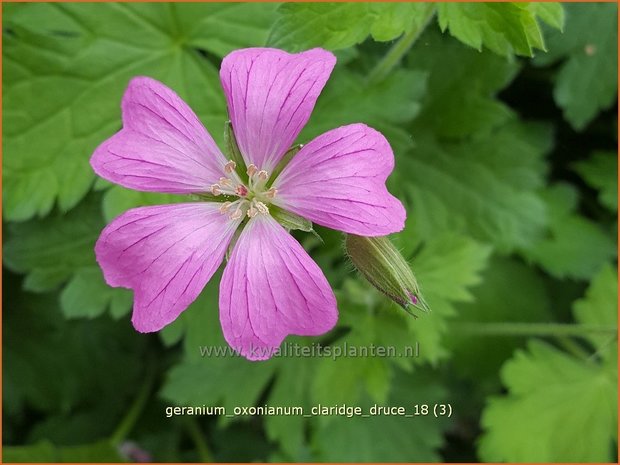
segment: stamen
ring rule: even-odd
[[[233,160],[229,160],[224,166],[224,168],[225,172],[230,174],[231,173],[235,170],[237,165],[236,164]]]
[[[269,212],[269,210],[267,206],[263,203],[255,200],[254,203],[254,205],[258,211],[262,214],[268,214]]]
[[[253,177],[253,176],[258,170],[258,169],[254,164],[250,164],[247,168],[247,174],[249,177]]]
[[[230,208],[232,204],[232,202],[228,202],[228,201],[222,204],[219,209],[220,213],[224,214],[227,213]]]
[[[278,189],[271,187],[273,188],[268,189],[264,194],[264,198],[265,197],[269,199],[273,199],[276,195],[278,191],[276,190]]]
[[[269,210],[267,206],[263,203],[254,199],[251,203],[246,213],[249,218],[253,218],[259,214],[263,214],[265,215],[269,213]]]
[[[210,190],[213,195],[216,196],[222,194],[221,187],[219,184],[214,184],[210,186]]]
[[[219,208],[220,213],[228,216],[232,220],[237,220],[243,217],[246,213],[248,207],[251,203],[246,199],[239,199],[232,202],[223,202]]]
[[[222,186],[231,187],[233,186],[233,182],[228,178],[224,177],[221,177],[219,180],[219,184]]]

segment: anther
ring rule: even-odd
[[[229,160],[224,166],[224,169],[226,173],[231,173],[235,170],[237,165],[236,164],[233,160]]]
[[[267,180],[269,176],[267,172],[264,170],[260,170],[257,175],[258,177],[261,181],[265,181]]]
[[[230,215],[230,219],[235,220],[236,220],[242,217],[243,214],[241,208],[239,207]]]
[[[218,184],[214,184],[210,186],[210,190],[213,195],[216,196],[217,196],[223,193],[222,192],[220,189],[221,186]]]
[[[269,212],[269,210],[267,206],[263,203],[259,201],[255,201],[254,205],[258,211],[262,214],[268,214]]]
[[[232,202],[224,202],[220,207],[219,209],[220,213],[224,214],[224,213],[228,212],[229,209],[232,204]]]
[[[254,164],[250,164],[247,168],[247,175],[251,177],[258,171],[258,169]]]
[[[219,179],[219,183],[221,186],[232,187],[233,185],[232,181],[228,178],[224,177],[222,177]]]

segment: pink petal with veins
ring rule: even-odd
[[[338,315],[335,296],[320,268],[308,255],[299,243],[272,218],[267,215],[258,215],[248,223],[240,236],[224,272],[220,286],[220,318],[225,338],[233,348],[250,360],[263,360],[271,357],[288,334],[308,336],[320,335],[332,329],[336,322]]]
[[[385,183],[394,166],[394,157],[390,145],[381,133],[363,124],[353,124],[335,129],[317,137],[302,148],[288,164],[272,184],[278,191],[273,203],[324,226],[353,234],[368,236],[381,236],[403,230],[406,213],[400,201],[388,192]]]
[[[115,219],[103,231],[95,246],[96,258],[103,271],[106,282],[111,286],[131,288],[135,291],[132,323],[139,332],[157,331],[173,321],[195,300],[222,261],[227,247],[240,221],[233,221],[219,212],[219,203],[188,203],[138,208],[130,210]]]
[[[174,193],[204,192],[224,174],[223,168],[226,160],[207,131],[189,106],[169,88],[157,81],[147,77],[138,77],[131,80],[122,100],[123,129],[97,147],[91,159],[91,165],[96,173],[107,180],[135,190]]]
[[[318,97],[330,75],[336,61],[335,55],[319,48],[295,54],[290,54],[281,50],[265,48],[251,48],[232,52],[223,59],[220,72],[220,77],[227,101],[230,118],[240,150],[247,165],[253,163],[259,168],[271,172],[292,144],[308,120]]]

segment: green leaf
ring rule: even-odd
[[[56,200],[63,211],[73,207],[88,191],[94,177],[88,163],[88,158],[97,143],[99,134],[111,133],[118,123],[101,120],[94,134],[82,129],[88,118],[73,121],[71,111],[67,108],[86,88],[82,75],[73,75],[66,71],[67,63],[78,55],[85,42],[79,39],[71,41],[42,36],[12,28],[15,35],[4,35],[3,60],[5,64],[4,84],[3,88],[5,132],[3,140],[3,201],[5,218],[16,220],[25,220],[37,215],[46,215],[52,208]]]
[[[280,17],[275,23],[268,41],[269,45],[291,51],[299,51],[319,46],[331,50],[335,50],[347,48],[363,41],[370,35],[377,41],[388,41],[396,38],[402,34],[419,28],[435,7],[431,4],[419,3],[384,3],[378,4],[366,3],[285,3],[278,10]]]
[[[498,382],[497,375],[502,364],[524,341],[522,339],[503,336],[474,336],[459,331],[459,323],[469,324],[499,322],[505,323],[514,322],[547,322],[551,317],[551,301],[540,275],[536,270],[514,259],[493,257],[483,274],[480,285],[472,289],[473,298],[468,302],[459,303],[456,307],[458,311],[454,319],[449,321],[449,331],[450,337],[446,339],[446,345],[452,354],[452,366],[455,371],[481,388],[487,381],[492,389],[497,389]]]
[[[426,27],[427,23],[434,13],[435,7],[432,3],[426,3],[404,2],[402,3],[368,3],[369,13],[373,20],[370,31],[372,38],[377,41],[390,41],[398,37],[402,34],[407,34],[413,31],[421,31]]]
[[[563,31],[565,19],[564,11],[564,7],[561,3],[547,2],[533,2],[528,4],[528,8],[543,21],[550,26],[560,31]]]
[[[548,209],[550,221],[550,229],[549,234],[524,249],[524,255],[530,260],[540,265],[551,274],[559,278],[570,277],[580,279],[587,279],[593,276],[601,267],[605,263],[616,256],[616,245],[612,238],[602,230],[599,225],[575,212],[578,203],[577,192],[573,187],[567,184],[557,184],[545,191],[544,196]]]
[[[73,210],[66,214],[58,214],[39,220],[10,224],[8,228],[8,239],[5,244],[4,264],[13,271],[26,274],[24,288],[36,292],[44,292],[52,290],[69,281],[66,287],[62,291],[60,300],[63,313],[69,318],[82,317],[92,318],[100,315],[109,307],[113,316],[118,317],[125,315],[131,307],[131,293],[126,289],[109,287],[104,281],[102,273],[95,260],[94,245],[104,225],[99,206],[99,195],[88,198]]]
[[[480,51],[483,46],[498,54],[508,56],[514,53],[525,56],[533,56],[533,49],[545,50],[542,33],[536,19],[537,14],[541,15],[545,21],[558,23],[558,14],[547,8],[542,11],[537,8],[530,8],[527,3],[439,3],[437,7],[439,24],[443,31],[449,30],[450,34],[466,44]]]
[[[37,292],[42,292],[54,289],[67,280],[79,269],[95,266],[94,244],[103,227],[103,223],[99,209],[98,197],[93,197],[84,202],[77,208],[65,215],[57,214],[42,220],[34,220],[27,222],[10,224],[8,230],[8,239],[5,244],[4,263],[12,271],[27,274],[24,284],[25,289]]]
[[[519,350],[502,368],[502,379],[510,394],[490,400],[483,413],[482,422],[485,432],[479,444],[479,456],[483,461],[500,462],[607,462],[615,460],[614,442],[617,437],[617,369],[615,365],[607,367],[573,358],[543,342],[531,341],[526,351]]]
[[[275,13],[280,3],[238,3],[186,3],[173,6],[178,12],[183,31],[187,31],[188,42],[191,46],[209,51],[221,57],[237,49],[252,46],[256,47],[265,45],[271,27],[276,17]]]
[[[346,334],[335,332],[336,339],[328,340],[330,344],[323,343],[312,362],[306,361],[315,367],[308,382],[309,396],[313,405],[335,405],[344,404],[351,405],[364,398],[369,398],[377,402],[385,402],[389,391],[394,365],[410,371],[417,357],[416,341],[405,320],[411,318],[394,305],[375,289],[358,280],[350,279],[344,282],[344,290],[337,293],[340,312],[339,328],[346,329]],[[331,416],[318,418],[321,423],[334,420]]]
[[[448,320],[456,314],[454,303],[471,301],[473,297],[469,289],[481,282],[481,272],[486,266],[491,251],[490,247],[476,242],[467,237],[448,234],[443,234],[425,242],[420,252],[412,261],[412,267],[416,274],[422,291],[432,311],[416,320],[410,318],[406,319],[412,335],[412,340],[420,343],[420,361],[428,361],[434,364],[450,355],[442,341],[448,330]],[[406,228],[402,238],[410,237]]]
[[[304,129],[298,139],[300,143],[306,143],[318,135],[343,125],[362,122],[384,133],[396,153],[404,151],[413,145],[410,134],[400,126],[410,121],[417,115],[420,109],[419,101],[424,93],[426,86],[426,73],[401,69],[397,70],[380,82],[368,84],[363,76],[352,72],[343,67],[337,66],[319,99],[308,124]]]
[[[190,196],[145,192],[141,192],[124,188],[123,186],[114,185],[105,192],[102,203],[103,214],[106,221],[109,222],[116,217],[130,209],[142,206],[160,205],[191,201]]]
[[[397,159],[395,172],[390,179],[390,184],[396,192],[402,191],[409,198],[410,210],[415,234],[422,238],[432,238],[446,231],[465,232],[479,240],[492,243],[501,250],[507,251],[530,244],[542,233],[547,221],[544,203],[537,191],[543,185],[545,166],[541,156],[548,150],[550,137],[546,128],[511,124],[463,143],[440,143],[424,133],[420,133],[415,149]]]
[[[390,371],[385,361],[375,356],[368,356],[352,355],[355,351],[367,349],[370,344],[377,342],[375,328],[378,322],[374,321],[374,316],[366,312],[365,316],[360,315],[356,322],[352,333],[340,339],[330,346],[332,357],[323,357],[319,360],[312,384],[311,397],[313,404],[332,405],[345,403],[354,405],[363,395],[368,395],[377,402],[385,401],[389,389]],[[326,422],[331,421],[332,417],[321,417],[320,421]]]
[[[278,360],[274,359],[264,362],[250,362],[234,352],[224,339],[219,321],[218,300],[218,290],[221,273],[215,273],[201,294],[177,320],[172,326],[182,326],[184,358],[169,370],[167,378],[160,395],[180,406],[197,405],[222,406],[226,408],[227,412],[232,414],[234,407],[254,405],[273,376]],[[209,354],[202,355],[200,350],[205,347],[213,351]],[[236,421],[250,418],[237,417]],[[225,417],[221,421],[231,421]]]
[[[301,407],[305,410],[311,407],[309,393],[314,373],[315,363],[310,359],[302,361],[291,358],[279,360],[273,388],[270,393],[268,403],[273,406],[292,407]],[[265,430],[269,439],[279,442],[281,450],[295,460],[300,458],[306,442],[305,431],[306,419],[301,416],[294,416],[274,415],[265,417]]]
[[[554,84],[554,99],[563,112],[566,120],[577,130],[582,130],[596,117],[599,112],[610,107],[616,102],[617,86],[617,5],[612,3],[576,4],[566,4],[566,24],[563,34],[555,31],[549,33],[547,41],[549,52],[536,57],[535,64],[548,65],[558,61],[562,62]]]
[[[4,152],[4,212],[6,218],[22,220],[48,213],[56,201],[63,211],[74,207],[92,186],[94,175],[88,161],[95,147],[120,127],[120,99],[129,79],[137,75],[150,75],[170,86],[196,111],[218,142],[222,142],[226,110],[216,68],[199,54],[198,46],[220,56],[235,48],[263,41],[272,5],[234,4],[60,4],[38,3],[15,11],[3,25],[12,34],[5,34],[3,51],[5,70],[3,91],[5,123]],[[232,17],[247,17],[243,27],[222,27],[221,22],[230,22]]]
[[[254,363],[243,358],[228,356],[228,358],[206,358],[200,361],[186,361],[176,365],[169,371],[167,380],[161,393],[164,398],[179,406],[223,406],[232,416],[233,408],[241,406],[254,406],[273,376],[276,362],[272,361],[258,363]],[[239,421],[248,421],[251,417],[238,416],[233,419]],[[230,418],[223,417],[222,422],[231,421]]]
[[[58,447],[47,441],[42,441],[32,445],[22,446],[7,446],[3,447],[3,462],[8,463],[18,463],[27,462],[31,463],[44,462],[53,462],[62,463],[66,462],[75,463],[110,462],[117,463],[126,461],[112,445],[107,441],[103,441],[87,445]]]
[[[455,138],[467,136],[474,133],[488,131],[501,126],[510,120],[514,115],[511,109],[495,97],[498,91],[506,87],[513,79],[518,69],[517,62],[507,60],[490,53],[479,53],[435,31],[428,31],[419,40],[407,57],[408,66],[428,73],[428,90],[424,98],[421,114],[416,118],[414,134],[418,131],[429,129],[440,137]]]
[[[88,267],[77,271],[62,291],[60,297],[61,309],[67,318],[83,317],[92,318],[102,315],[109,307],[112,317],[118,318],[128,313],[131,308],[133,299],[130,291],[123,288],[113,288],[107,285],[103,278],[101,270],[97,267]]]
[[[442,443],[443,421],[434,417],[431,412],[430,416],[409,417],[380,415],[365,417],[335,417],[316,431],[313,436],[313,443],[318,461],[335,462],[405,462],[410,461],[431,462],[440,460],[438,450]],[[394,379],[389,399],[379,406],[406,407],[407,413],[412,414],[414,404],[424,404],[445,403],[445,391],[441,386],[432,382],[426,377],[419,374],[407,375],[401,372]],[[374,403],[367,401],[361,403],[347,404],[352,406],[361,405],[366,414]]]
[[[18,389],[18,401],[36,412],[64,415],[69,415],[92,410],[101,405],[101,399],[113,397],[117,401],[107,405],[106,415],[99,415],[100,423],[107,424],[110,419],[114,425],[125,413],[128,402],[134,395],[134,387],[142,374],[144,362],[143,338],[136,338],[134,330],[126,323],[114,322],[107,318],[93,320],[65,321],[55,303],[57,297],[53,294],[36,295],[20,292],[18,287],[12,293],[12,298],[4,313],[5,343],[5,385],[14,386]]]
[[[586,160],[578,162],[574,165],[575,169],[591,187],[599,190],[599,199],[600,203],[616,213],[618,209],[618,176],[617,178],[618,164],[617,153],[596,151]]]
[[[120,417],[118,408],[110,408],[110,406],[100,402],[98,405],[89,405],[85,408],[80,407],[69,412],[51,413],[37,422],[29,432],[27,440],[27,444],[48,440],[55,444],[62,445],[76,445],[87,444],[98,441],[110,435],[119,421]]]
[[[607,326],[611,328],[617,327],[618,323],[617,305],[618,297],[618,280],[617,271],[609,265],[605,265],[594,277],[586,293],[585,297],[575,302],[573,308],[576,320],[583,324]],[[617,339],[616,335],[598,335],[592,334],[587,337],[597,350],[602,354],[604,358],[613,360],[617,353]]]

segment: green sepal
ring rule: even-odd
[[[195,193],[189,194],[190,199],[194,201],[199,201],[216,202],[221,203],[233,200],[232,196],[224,195],[220,195],[216,196],[210,193],[206,192],[202,192],[200,193]]]
[[[245,162],[238,146],[232,125],[231,121],[227,121],[225,124],[224,141],[225,139],[225,148],[228,158],[236,163],[236,172],[245,180],[247,168]]]
[[[291,147],[284,155],[270,176],[271,180],[275,180],[280,173],[281,173],[284,168],[290,161],[299,151],[303,146],[303,144],[298,144]]]
[[[271,216],[288,231],[295,230],[299,230],[313,234],[316,237],[322,242],[324,241],[313,228],[313,223],[305,218],[273,205],[269,207]]]
[[[388,238],[384,236],[380,237],[368,237],[345,234],[345,246],[346,252],[353,264],[372,285],[402,307],[410,314],[416,317],[412,310],[417,309],[424,312],[431,311],[423,297],[416,279],[409,264]]]

